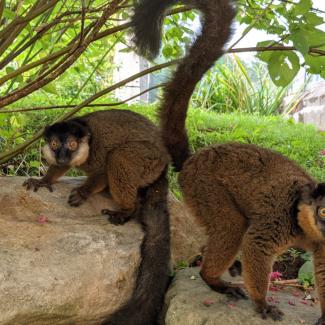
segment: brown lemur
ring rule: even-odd
[[[282,319],[283,314],[277,307],[267,303],[266,298],[269,282],[269,273],[271,272],[274,258],[290,247],[299,247],[313,252],[314,257],[315,273],[322,315],[317,324],[325,324],[325,183],[318,184],[301,168],[292,161],[281,155],[270,150],[247,144],[229,143],[206,147],[191,156],[184,164],[179,176],[179,181],[185,201],[200,224],[205,227],[208,237],[207,246],[202,265],[201,276],[212,289],[224,293],[235,293],[235,297],[242,294],[242,290],[220,279],[222,275],[233,262],[239,250],[242,251],[242,264],[245,287],[258,312],[265,318],[269,316],[276,321]]]
[[[316,324],[325,324],[325,183],[317,184],[312,178],[293,162],[279,154],[253,145],[231,144],[210,146],[190,156],[189,144],[185,128],[185,120],[189,101],[196,84],[222,53],[222,48],[229,37],[231,22],[234,16],[234,10],[229,0],[195,0],[182,2],[192,4],[201,10],[204,15],[202,32],[185,58],[179,66],[165,90],[160,110],[160,116],[163,137],[171,155],[176,170],[180,171],[179,180],[185,201],[197,219],[206,229],[208,236],[207,247],[202,266],[201,275],[208,285],[216,291],[233,295],[237,297],[244,297],[243,291],[222,280],[221,276],[227,268],[231,266],[238,251],[242,249],[243,272],[246,288],[258,312],[265,318],[269,316],[275,320],[281,319],[283,315],[278,308],[267,303],[265,297],[268,289],[269,275],[274,257],[291,246],[297,246],[313,252],[317,285],[322,315]],[[134,19],[136,36],[135,41],[140,53],[151,58],[157,54],[160,46],[161,24],[165,10],[177,1],[142,0]]]
[[[112,198],[121,209],[117,212],[106,210],[102,212],[109,215],[109,220],[115,224],[122,224],[135,215],[144,229],[145,234],[141,247],[141,261],[137,275],[135,290],[126,304],[102,323],[105,324],[116,324],[134,325],[153,324],[158,316],[163,303],[164,294],[169,280],[170,241],[169,216],[166,206],[167,190],[166,169],[170,158],[161,138],[159,129],[145,117],[127,110],[109,110],[95,112],[84,116],[75,118],[46,127],[44,134],[46,143],[43,149],[43,153],[50,166],[46,175],[41,179],[28,179],[24,184],[27,188],[37,191],[39,187],[45,187],[52,191],[52,184],[72,167],[76,167],[86,173],[87,179],[82,185],[72,190],[68,200],[70,206],[80,206],[89,196],[107,189]]]

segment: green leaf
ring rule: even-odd
[[[304,33],[302,32],[304,31],[298,31],[300,32],[293,33],[290,38],[293,42],[294,46],[303,54],[307,54],[309,51],[309,45]]]
[[[121,53],[129,53],[133,51],[133,49],[129,47],[125,47],[125,48],[118,51]]]
[[[21,125],[19,118],[16,116],[11,116],[10,119],[10,123],[13,128],[19,128]]]
[[[167,44],[163,49],[162,52],[164,56],[164,57],[168,58],[172,56],[173,52],[173,48],[172,46]]]
[[[263,52],[258,52],[256,55],[256,57],[265,62],[268,63],[270,60],[273,52],[271,51],[265,51]],[[275,43],[274,42],[273,40],[269,40],[265,41],[259,42],[257,44],[257,47],[266,47],[270,46]]]
[[[42,90],[46,91],[47,93],[56,94],[57,94],[57,92],[56,88],[54,84],[50,83],[51,84],[48,84],[43,87],[42,86]]]
[[[299,59],[297,55],[293,52],[287,51],[279,51],[277,52],[273,52],[269,62],[268,63],[268,68],[271,78],[273,82],[276,86],[284,87],[288,85],[292,81],[299,71],[300,69]]]
[[[7,8],[5,8],[3,12],[3,15],[5,18],[13,20],[16,16],[16,14],[14,12]]]
[[[38,161],[30,161],[29,164],[31,167],[38,168],[40,167],[40,162]]]
[[[320,74],[320,75],[324,80],[325,78],[325,70],[322,70]]]
[[[317,74],[321,73],[321,71],[325,70],[325,57],[323,56],[316,56],[307,54],[307,55],[304,56],[305,60],[305,64],[309,67],[308,72],[315,74]]]
[[[307,22],[308,23],[314,26],[316,26],[320,25],[324,23],[324,18],[317,15],[313,12],[307,12],[304,16]]]
[[[314,270],[313,263],[310,261],[306,261],[301,267],[299,270],[298,274],[298,278],[301,279],[306,277],[307,276],[311,276],[312,280],[314,275]]]
[[[306,40],[307,40],[310,47],[318,47],[325,44],[325,32],[319,29],[312,26],[308,26],[307,28],[302,30],[305,35]]]
[[[20,75],[16,75],[18,76],[15,78],[17,82],[21,83],[25,80],[24,79],[22,74],[18,74]]]
[[[292,13],[295,17],[296,16],[302,15],[306,13],[311,9],[312,5],[312,1],[310,0],[300,0],[300,2],[294,6]]]
[[[9,66],[7,67],[6,68],[6,73],[8,74],[15,71],[15,69]]]

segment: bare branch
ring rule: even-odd
[[[237,53],[252,52],[256,52],[275,51],[297,51],[296,47],[290,46],[283,46],[279,45],[281,46],[260,47],[254,47],[238,48],[230,49],[226,50],[226,53]],[[310,48],[309,51],[310,54],[317,54],[321,56],[325,56],[325,51],[315,48]]]
[[[1,114],[22,113],[37,111],[60,109],[74,108],[77,105],[54,105],[52,106],[41,106],[29,108],[22,108],[11,110],[0,111],[0,115]],[[156,85],[149,88],[137,94],[122,101],[110,103],[89,104],[83,107],[112,107],[121,105],[126,103],[152,90],[160,88],[165,86],[168,83],[163,83]]]

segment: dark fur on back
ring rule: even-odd
[[[169,215],[167,206],[168,183],[164,172],[160,178],[147,188],[142,198],[143,206],[139,214],[139,218],[145,234],[141,247],[141,252],[142,260],[139,268],[135,286],[133,293],[128,302],[101,324],[106,325],[151,325],[156,324],[164,299],[164,295],[168,285],[169,279],[170,241],[169,226]]]
[[[231,34],[231,26],[235,13],[235,11],[230,0],[184,0],[183,3],[192,5],[202,12],[202,30],[186,56],[177,68],[171,80],[165,89],[163,99],[160,110],[160,117],[163,139],[171,155],[176,171],[180,170],[184,161],[188,158],[190,152],[187,134],[185,128],[186,115],[190,99],[196,85],[207,71],[223,53],[223,47],[228,40]],[[157,54],[160,43],[162,18],[167,7],[175,4],[176,0],[141,0],[135,9],[135,13],[132,21],[134,26],[135,38],[136,44],[141,53],[148,56],[148,52],[153,56]]]

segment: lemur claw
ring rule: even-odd
[[[34,192],[37,192],[40,187],[44,187],[48,189],[51,192],[53,192],[53,188],[51,184],[41,179],[37,179],[29,178],[23,184],[24,187],[26,187],[26,190],[31,190],[32,188]]]

